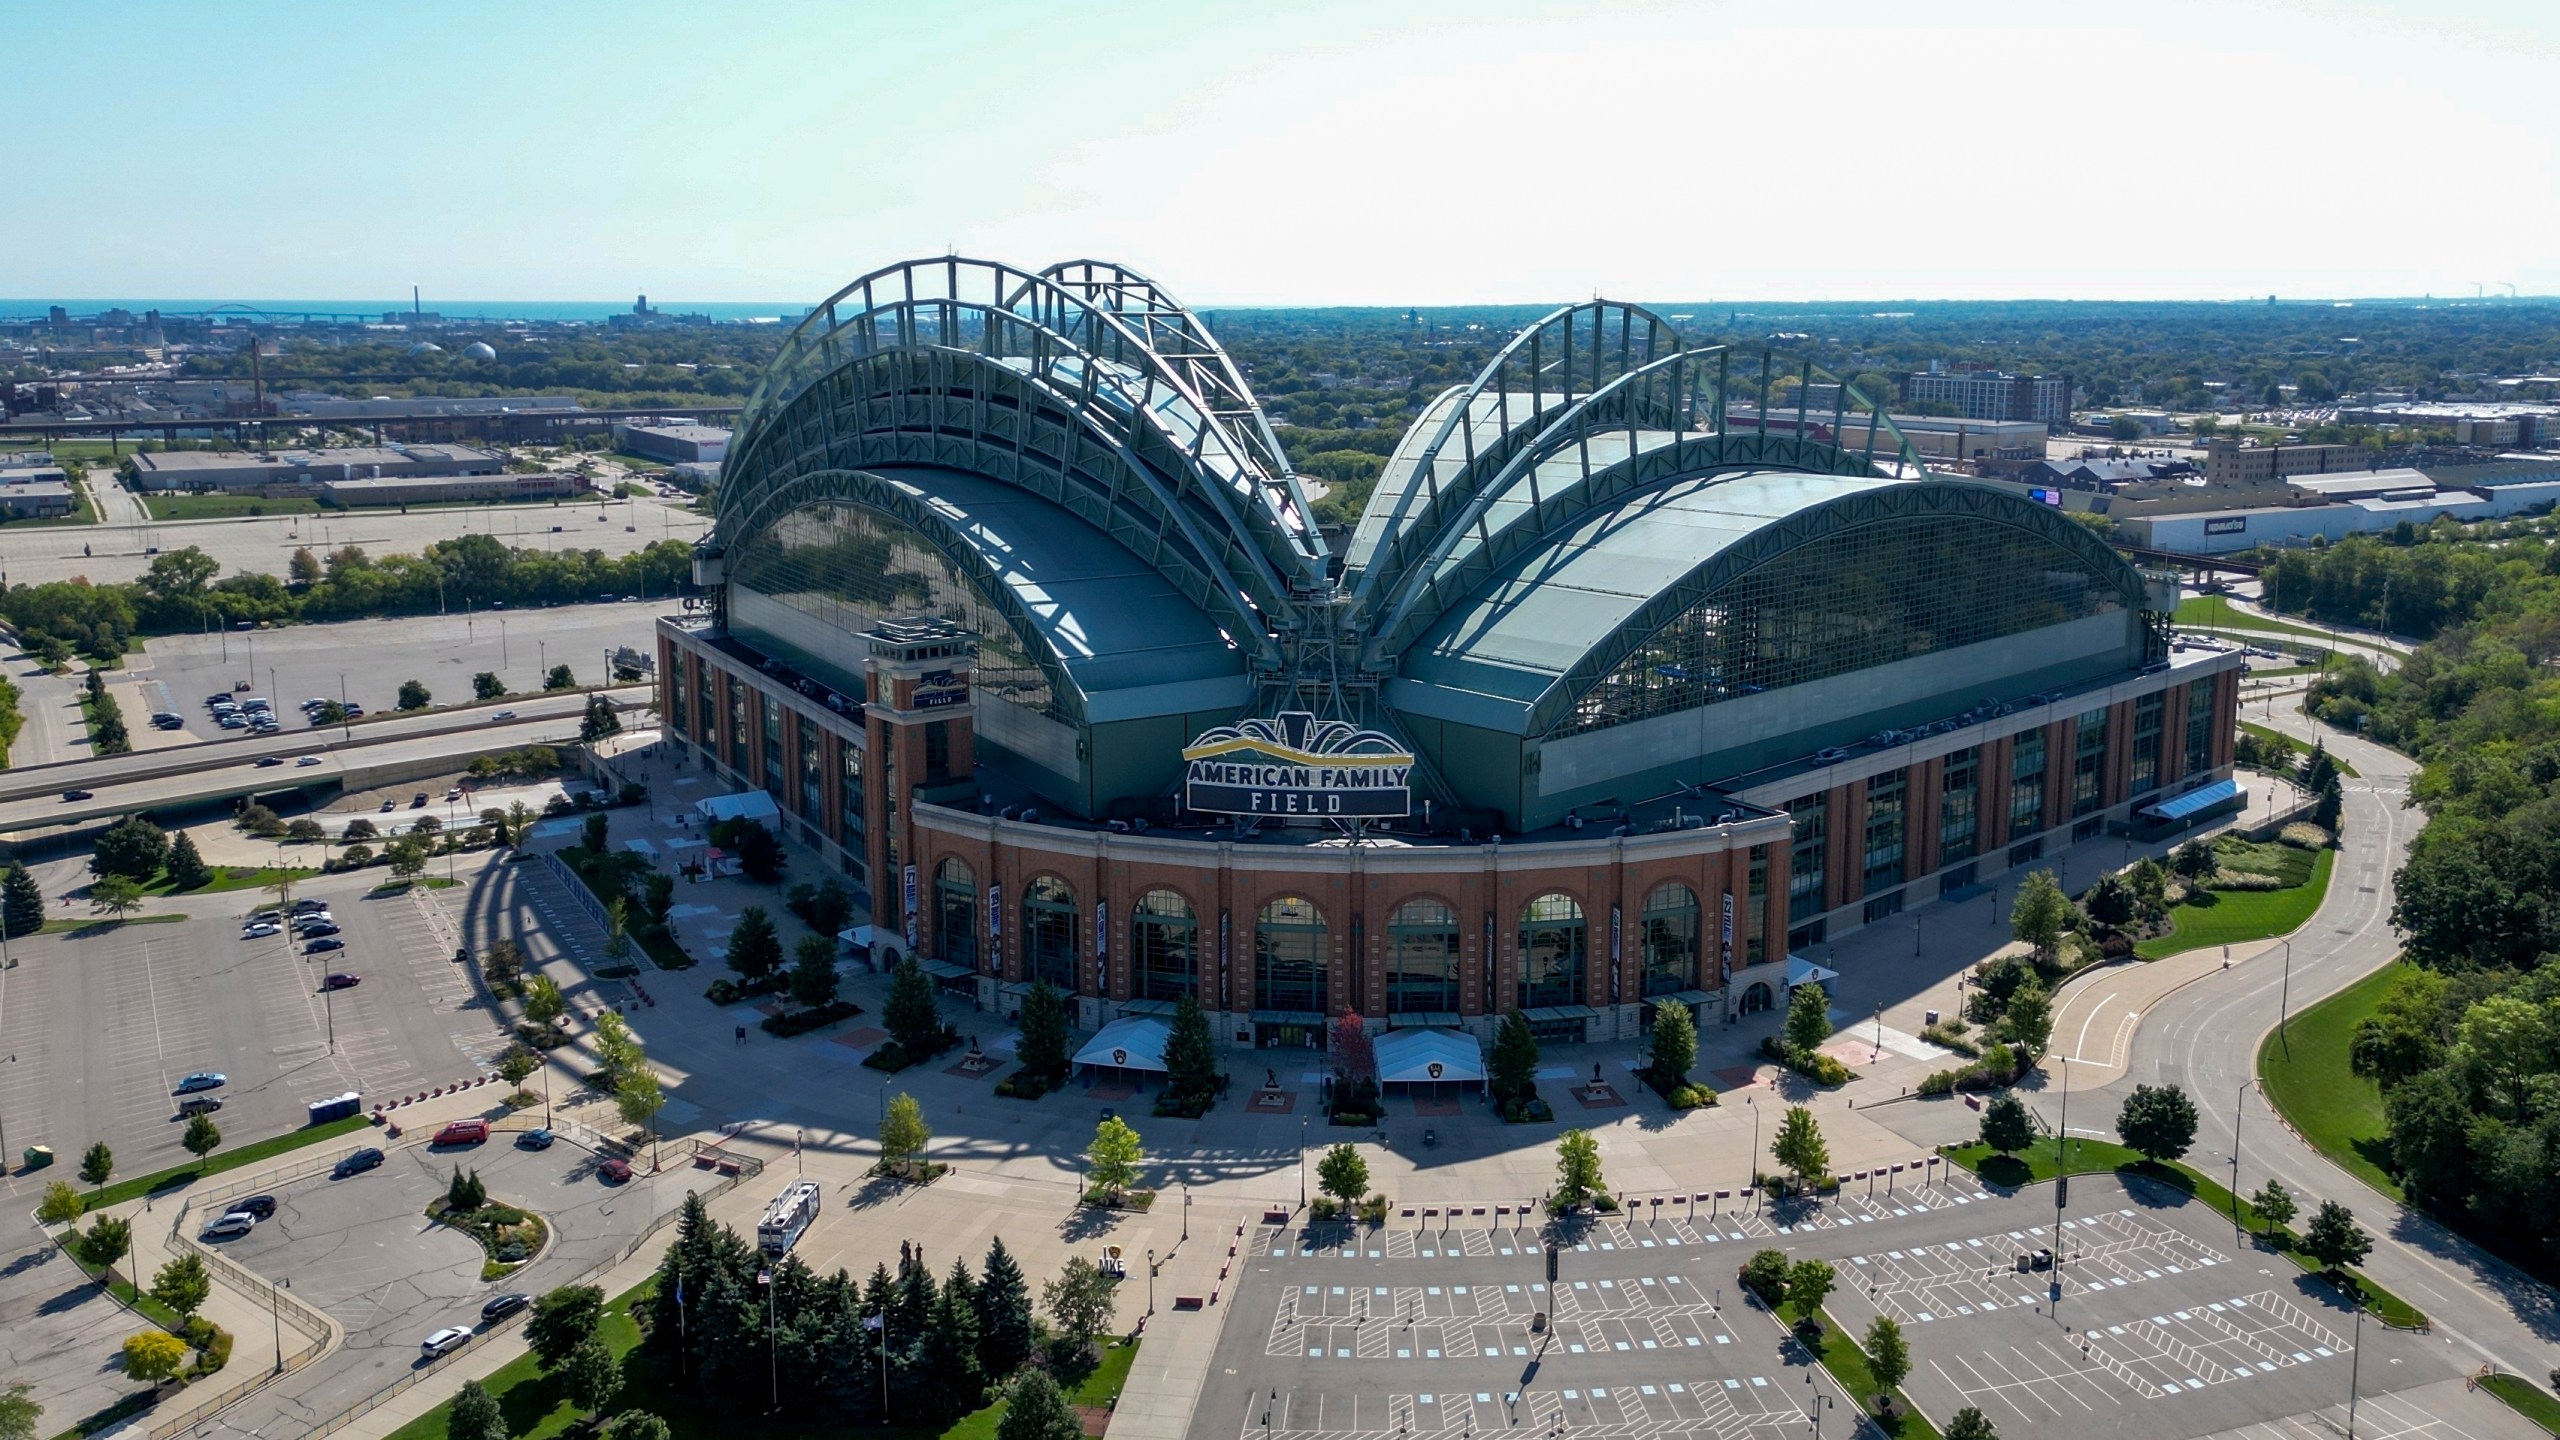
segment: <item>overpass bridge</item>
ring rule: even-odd
[[[143,812],[170,813],[252,797],[354,788],[450,773],[478,755],[536,745],[576,743],[589,691],[574,691],[361,723],[349,728],[208,741],[124,755],[88,758],[0,773],[0,835],[18,843]],[[618,687],[604,692],[619,712],[649,704],[648,687]],[[514,719],[493,720],[500,711],[513,711]],[[75,792],[88,792],[85,799],[64,799]],[[268,757],[284,763],[260,765]]]

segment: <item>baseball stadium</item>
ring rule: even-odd
[[[1875,403],[1782,354],[1694,344],[1646,308],[1601,300],[1562,308],[1515,335],[1472,381],[1439,395],[1399,443],[1355,527],[1327,535],[1249,382],[1200,318],[1145,275],[1095,260],[1037,270],[942,257],[893,265],[850,282],[800,323],[748,400],[718,481],[715,528],[696,553],[694,609],[659,624],[659,705],[675,749],[848,880],[883,946],[996,1012],[1045,980],[1086,1030],[1201,1005],[1222,1046],[1313,1047],[1347,1013],[1378,1029],[1487,1033],[1515,1010],[1550,1044],[1632,1038],[1665,998],[1715,1025],[1778,1003],[1808,947],[1928,902],[1967,896],[2055,848],[2105,833],[2157,837],[2232,808],[2239,655],[2172,648],[2175,582],[2137,569],[2085,526],[2013,488],[1929,473]]]

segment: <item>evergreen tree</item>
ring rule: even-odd
[[[1214,1096],[1217,1072],[1213,1042],[1205,1015],[1193,997],[1187,994],[1179,1000],[1164,1052],[1167,1075],[1166,1097],[1180,1106],[1206,1106]]]
[[[37,932],[45,922],[45,901],[41,886],[22,864],[10,864],[4,881],[0,881],[0,923],[9,938],[17,938]]]
[[[939,1044],[942,1026],[930,984],[915,959],[910,955],[893,970],[890,991],[882,1011],[883,1024],[911,1059],[933,1053]]]
[[[976,1284],[963,1260],[955,1260],[935,1302],[926,1326],[926,1346],[933,1362],[932,1382],[935,1402],[931,1412],[946,1421],[979,1406],[985,1386],[978,1356],[982,1335],[975,1304]]]
[[[727,944],[725,959],[727,965],[743,979],[753,982],[774,975],[782,966],[783,954],[778,934],[768,913],[760,906],[747,906],[742,909]]]
[[[172,834],[165,864],[168,879],[176,890],[191,890],[208,883],[212,876],[190,835],[182,830]]]
[[[1489,1077],[1493,1094],[1497,1100],[1525,1098],[1534,1093],[1539,1047],[1525,1015],[1515,1009],[1505,1015],[1498,1029],[1489,1059]]]
[[[1696,1062],[1698,1043],[1695,1020],[1686,1004],[1664,997],[1655,1003],[1649,1043],[1649,1061],[1654,1082],[1660,1088],[1669,1089],[1686,1083],[1689,1072]]]
[[[1023,997],[1017,1020],[1021,1036],[1016,1052],[1025,1072],[1055,1083],[1063,1078],[1069,1070],[1068,1029],[1061,995],[1045,981],[1034,981]],[[39,924],[41,917],[41,900],[38,896]]]
[[[980,1325],[979,1355],[982,1374],[991,1381],[1010,1375],[1029,1358],[1036,1333],[1026,1279],[999,1236],[991,1241],[978,1287],[977,1309]]]

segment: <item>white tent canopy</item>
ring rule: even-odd
[[[1465,1033],[1435,1027],[1392,1030],[1376,1038],[1374,1046],[1381,1083],[1390,1085],[1444,1082],[1481,1083],[1486,1077],[1481,1043]]]
[[[706,797],[695,802],[695,810],[705,820],[715,822],[734,819],[751,819],[768,822],[776,820],[780,813],[775,801],[761,789],[725,795]]]
[[[1786,984],[1789,989],[1810,983],[1825,983],[1838,978],[1838,972],[1821,966],[1802,956],[1790,954],[1787,961]]]
[[[1074,1056],[1074,1064],[1160,1073],[1166,1072],[1164,1053],[1169,1037],[1169,1024],[1155,1017],[1126,1017],[1107,1024]]]

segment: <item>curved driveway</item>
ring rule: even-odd
[[[2289,984],[2280,946],[2165,997],[2143,1018],[2127,1075],[2103,1091],[2080,1130],[2102,1132],[2123,1092],[2136,1082],[2181,1084],[2196,1100],[2202,1122],[2188,1162],[2229,1182],[2235,1113],[2240,1127],[2242,1194],[2274,1176],[2306,1201],[2334,1199],[2349,1206],[2377,1242],[2364,1271],[2427,1312],[2443,1342],[2525,1376],[2543,1375],[2560,1340],[2560,1310],[2549,1290],[2340,1170],[2281,1125],[2254,1085],[2255,1057],[2285,1006],[2296,1012],[2392,961],[2400,941],[2389,921],[2392,878],[2425,818],[2405,805],[2413,760],[2290,714],[2276,717],[2275,726],[2308,739],[2316,734],[2362,777],[2346,783],[2345,842],[2325,904],[2291,940]]]

